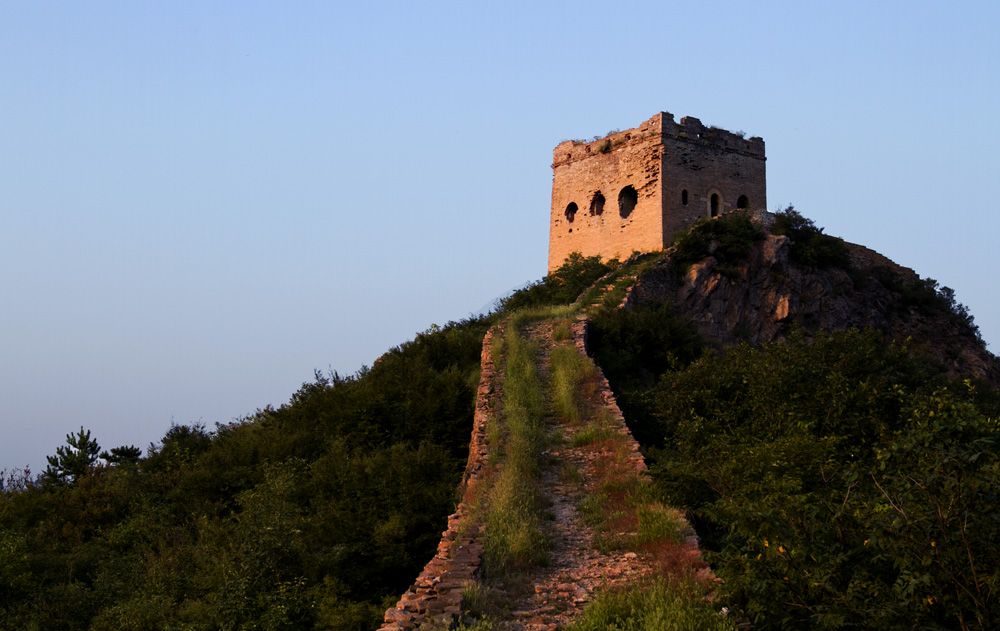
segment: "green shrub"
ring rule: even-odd
[[[652,473],[667,502],[693,510],[717,575],[723,579],[729,602],[752,617],[757,629],[875,629],[962,628],[961,620],[974,622],[968,628],[993,628],[997,622],[996,595],[1000,593],[1000,553],[992,542],[1000,535],[1000,460],[996,422],[988,421],[960,391],[943,390],[932,366],[909,357],[904,348],[885,342],[877,331],[822,334],[811,344],[796,336],[787,343],[729,348],[719,356],[706,356],[682,370],[666,373],[650,398],[661,449],[654,453]]]
[[[961,329],[974,336],[980,345],[985,349],[985,343],[971,313],[966,306],[957,301],[954,290],[945,286],[940,286],[936,280],[929,278],[918,278],[910,282],[904,282],[894,270],[881,266],[872,268],[871,275],[887,288],[900,294],[899,309],[904,313],[911,307],[915,307],[922,313],[929,315],[940,313],[946,314],[953,323]]]
[[[704,589],[693,583],[657,581],[650,584],[637,586],[620,591],[605,592],[589,603],[578,620],[565,627],[565,631],[731,631],[736,628],[731,619],[720,612],[716,605],[704,598]]]
[[[800,265],[824,268],[837,267],[846,270],[850,268],[849,252],[842,239],[823,234],[823,229],[817,227],[813,221],[804,217],[791,206],[777,213],[775,222],[771,230],[772,234],[788,236],[791,241],[790,254],[792,261]]]
[[[684,273],[693,264],[713,255],[717,262],[716,270],[730,277],[739,276],[741,266],[745,261],[755,242],[765,237],[760,228],[754,225],[745,213],[730,213],[714,219],[700,219],[694,223],[690,229],[677,235],[674,243],[675,251],[670,259],[679,273]]]
[[[581,293],[598,279],[611,271],[612,266],[601,262],[600,256],[584,257],[579,253],[572,253],[566,260],[563,265],[540,281],[519,290],[501,301],[500,306],[507,313],[512,313],[518,310],[571,303],[579,297]]]
[[[683,368],[702,355],[708,344],[698,332],[690,318],[684,315],[669,301],[664,302],[639,304],[630,309],[599,312],[592,320],[589,342],[593,355],[610,382],[620,406],[625,412],[631,429],[637,440],[645,444],[655,443],[657,430],[650,420],[653,413],[649,399],[644,393],[658,382],[665,373]]]
[[[478,318],[431,329],[384,354],[373,366],[348,377],[319,375],[296,392],[288,403],[209,430],[202,425],[174,426],[134,464],[131,449],[108,452],[117,465],[92,467],[72,484],[7,488],[0,495],[0,629],[177,628],[296,628],[357,629],[377,627],[386,596],[395,600],[434,553],[467,458],[482,340],[490,319]]]

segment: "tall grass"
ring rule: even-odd
[[[704,598],[704,590],[695,583],[686,581],[661,581],[645,585],[638,585],[623,591],[604,593],[588,605],[579,619],[571,625],[564,627],[565,631],[734,631],[736,627],[734,621],[717,610],[713,604]]]
[[[551,376],[553,400],[557,413],[572,424],[578,424],[585,413],[587,405],[597,391],[597,371],[592,360],[586,357],[572,344],[564,344],[553,349],[550,355]]]
[[[498,473],[490,493],[486,519],[487,526],[484,547],[486,572],[493,578],[504,578],[512,572],[547,561],[548,542],[541,528],[543,505],[540,487],[540,461],[546,438],[543,420],[545,398],[537,372],[537,346],[523,339],[517,329],[523,318],[512,318],[504,336],[505,359],[503,385],[503,454]]]

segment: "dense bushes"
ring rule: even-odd
[[[850,266],[850,259],[848,250],[842,239],[824,234],[822,228],[817,227],[813,221],[804,217],[790,205],[784,210],[776,213],[776,219],[771,230],[772,234],[788,236],[791,240],[790,255],[794,262],[801,265],[825,268],[834,266],[847,270]]]
[[[507,314],[517,310],[572,303],[591,285],[599,278],[612,270],[617,262],[602,263],[600,256],[584,257],[577,253],[573,253],[566,260],[563,265],[540,281],[529,285],[501,301],[501,307]]]
[[[885,267],[875,267],[870,272],[871,276],[878,280],[882,285],[899,295],[898,309],[905,318],[908,309],[913,308],[925,315],[943,314],[961,331],[972,335],[984,349],[985,343],[971,313],[966,306],[957,301],[954,290],[945,286],[940,286],[936,280],[929,278],[919,278],[906,282],[894,271]]]
[[[730,213],[714,219],[699,219],[686,231],[680,233],[675,237],[674,250],[671,260],[678,272],[683,273],[693,264],[711,255],[717,260],[716,270],[728,276],[737,276],[740,265],[743,265],[755,242],[765,237],[763,231],[753,223],[745,213]]]
[[[206,430],[203,426],[175,426],[138,461],[109,466],[95,460],[97,444],[83,429],[59,454],[47,482],[0,495],[0,629],[152,629],[185,628],[236,629],[370,629],[377,625],[388,597],[394,600],[433,554],[445,517],[454,507],[456,489],[467,454],[482,338],[490,321],[483,317],[432,329],[383,355],[374,366],[350,377],[317,375],[280,408],[262,410],[243,421]],[[75,459],[72,452],[82,443],[87,452]],[[90,462],[81,472],[76,465],[81,458]]]
[[[629,420],[634,434],[641,443],[648,444],[657,440],[656,430],[650,423],[638,421],[651,416],[651,401],[645,392],[657,384],[662,374],[684,368],[701,355],[707,345],[689,318],[681,314],[671,302],[640,304],[629,310],[601,310],[593,319],[588,343],[606,375],[614,386],[620,405],[629,411]]]
[[[631,367],[617,358],[613,343],[598,351],[631,425],[652,457],[654,479],[670,501],[691,511],[731,605],[753,618],[757,629],[829,629],[995,628],[1000,556],[994,542],[1000,534],[998,431],[964,385],[943,383],[938,370],[872,331],[822,334],[810,345],[801,338],[761,347],[739,346],[661,371],[665,363],[647,359]],[[627,313],[602,328],[628,340]],[[659,354],[666,355],[673,340],[663,339]],[[653,388],[645,371],[661,376]],[[690,346],[685,336],[679,337],[680,349]]]
[[[118,448],[98,454],[98,444],[83,427],[52,459],[45,483],[33,484],[26,472],[0,476],[0,629],[298,629],[365,630],[376,627],[384,611],[433,555],[439,536],[456,501],[455,493],[467,456],[483,336],[498,314],[432,328],[382,355],[373,366],[350,376],[318,374],[283,406],[261,410],[239,422],[214,427],[175,425],[142,458],[135,448]],[[610,268],[598,259],[575,256],[543,281],[509,296],[502,305],[506,309],[570,302]]]

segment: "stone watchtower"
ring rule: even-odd
[[[565,141],[555,147],[553,157],[553,180],[548,267],[549,273],[560,266],[568,255],[577,251],[586,256],[599,255],[605,259],[628,257],[633,251],[658,251],[672,244],[675,232],[699,217],[711,217],[738,208],[766,208],[765,155],[764,141],[758,137],[744,139],[742,135],[703,125],[697,118],[686,117],[676,124],[672,114],[663,111],[634,129],[616,132],[593,142]]]

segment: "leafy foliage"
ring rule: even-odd
[[[101,452],[100,457],[111,465],[136,465],[142,456],[142,451],[139,447],[131,446],[121,446],[110,449],[110,452],[106,451]]]
[[[608,356],[609,376],[634,430],[652,457],[655,481],[671,504],[689,508],[732,605],[749,615],[759,629],[829,629],[995,628],[1000,558],[994,542],[1000,534],[998,428],[978,404],[979,398],[961,384],[946,384],[935,366],[911,356],[905,347],[884,341],[876,331],[821,334],[811,345],[801,338],[761,347],[740,346],[659,372],[648,359],[630,366],[605,345],[598,359]],[[650,375],[658,373],[660,381],[650,386]]]
[[[713,255],[718,263],[716,268],[719,272],[732,277],[738,276],[740,267],[745,261],[752,248],[755,241],[762,239],[764,235],[760,228],[754,225],[745,213],[731,213],[714,219],[698,219],[688,231],[679,233],[674,243],[675,251],[671,258],[678,271],[683,273],[693,264]]]
[[[899,309],[904,310],[912,307],[925,314],[944,314],[961,330],[973,335],[985,349],[985,343],[971,313],[966,306],[958,302],[953,289],[939,285],[938,281],[930,278],[919,278],[910,282],[904,282],[896,272],[884,267],[877,267],[872,270],[872,275],[885,287],[900,294]]]
[[[682,369],[700,356],[708,346],[692,322],[671,303],[665,302],[640,304],[628,310],[605,310],[596,314],[592,321],[589,343],[603,370],[615,389],[619,404],[628,410],[633,432],[641,443],[656,442],[655,434],[642,434],[653,427],[646,423],[634,423],[635,419],[650,417],[650,401],[644,392],[657,384],[661,376],[671,371]]]
[[[431,327],[351,376],[317,374],[281,407],[260,410],[244,419],[210,429],[200,424],[171,426],[145,453],[129,445],[104,451],[83,427],[52,455],[42,486],[30,483],[28,471],[4,473],[0,505],[0,629],[296,629],[365,630],[377,627],[382,615],[432,555],[455,500],[455,491],[467,457],[483,335],[499,314]],[[568,302],[610,268],[594,258],[575,256],[548,278],[507,298],[506,307]]]
[[[603,263],[599,256],[584,257],[579,253],[572,253],[566,260],[562,266],[547,276],[541,281],[530,285],[501,301],[501,308],[508,314],[518,310],[570,303],[577,299],[583,291],[598,279],[612,270],[616,262]]]
[[[842,239],[824,234],[822,228],[817,227],[813,221],[806,218],[790,206],[776,214],[776,220],[771,230],[772,234],[788,236],[791,240],[790,255],[794,262],[801,265],[825,268],[829,267],[850,268],[850,260],[849,253]]]
[[[375,365],[349,377],[317,375],[280,408],[261,410],[241,421],[208,429],[201,425],[175,425],[143,456],[134,446],[102,451],[86,429],[70,435],[50,461],[51,485],[19,485],[0,496],[0,628],[83,629],[157,629],[180,628],[243,629],[369,629],[377,626],[389,598],[395,598],[432,555],[447,514],[454,508],[455,491],[467,454],[482,338],[491,320],[480,318],[433,328],[383,355]]]

